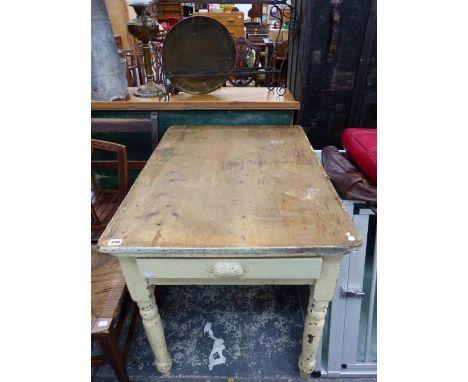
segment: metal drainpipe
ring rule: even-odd
[[[125,74],[125,62],[122,62],[117,51],[116,45],[104,0],[91,0],[91,25],[92,29],[91,44],[91,72],[92,76],[91,89],[91,99],[101,101],[117,100],[128,99],[128,94],[127,82]]]

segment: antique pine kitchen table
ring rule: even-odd
[[[312,372],[329,302],[333,296],[342,256],[361,244],[360,238],[332,185],[313,152],[305,133],[300,126],[176,126],[169,128],[98,242],[99,251],[117,255],[132,299],[138,304],[146,333],[155,357],[156,368],[165,375],[170,372],[172,361],[167,349],[161,320],[154,296],[154,285],[205,284],[239,285],[284,284],[310,285],[310,298],[304,328],[302,350],[298,363],[301,376],[305,378]]]

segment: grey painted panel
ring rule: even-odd
[[[357,355],[357,347],[359,335],[359,327],[361,308],[361,299],[346,299],[346,313],[344,335],[342,363],[347,364],[355,363]],[[348,289],[355,289],[362,290],[363,286],[364,269],[367,241],[368,224],[369,218],[367,215],[353,215],[353,221],[363,240],[363,246],[357,250],[350,258],[348,285]]]

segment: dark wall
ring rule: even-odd
[[[376,127],[376,94],[377,90],[376,65],[376,0],[343,0],[337,8],[332,0],[293,0],[292,4],[296,10],[298,18],[298,26],[295,32],[291,34],[289,54],[288,85],[293,94],[301,103],[297,123],[303,126],[313,146],[318,149],[328,145],[340,146],[340,139],[343,129],[347,127]],[[335,52],[331,48],[334,37]]]

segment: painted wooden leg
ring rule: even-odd
[[[313,371],[316,363],[315,356],[322,336],[325,319],[329,303],[333,297],[340,268],[342,256],[323,256],[323,260],[321,273],[315,284],[310,286],[310,294],[307,315],[305,320],[302,345],[302,351],[298,363],[301,378],[308,378]]]
[[[129,378],[128,376],[126,362],[121,351],[120,350],[118,340],[114,332],[112,330],[105,332],[99,332],[93,335],[95,339],[96,339],[104,353],[107,360],[111,366],[117,378],[121,382],[129,382]]]
[[[144,328],[155,358],[156,369],[166,376],[170,373],[172,362],[171,358],[167,349],[162,322],[158,310],[154,294],[154,286],[148,286],[146,281],[140,274],[134,258],[119,258],[120,265],[129,291],[132,298],[138,305]]]
[[[311,296],[309,302],[308,310],[304,328],[302,344],[302,352],[299,358],[299,367],[301,378],[308,378],[313,371],[315,367],[316,362],[315,358],[318,346],[322,335],[325,318],[328,306],[328,301],[323,302],[313,301],[312,295],[314,287],[311,285]]]
[[[151,347],[156,358],[155,363],[157,369],[164,375],[168,375],[171,369],[172,361],[167,349],[162,323],[155,300],[154,295],[152,295],[149,301],[137,301],[138,306],[140,309],[140,313],[145,330]]]

